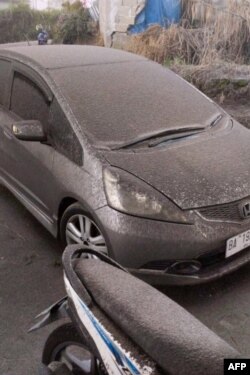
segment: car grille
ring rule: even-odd
[[[241,216],[239,208],[239,203],[241,202],[233,202],[233,203],[222,205],[214,206],[203,208],[198,210],[198,213],[203,217],[208,220],[228,221],[235,222],[239,222],[245,220],[245,219],[241,217]]]

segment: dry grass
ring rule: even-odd
[[[139,35],[132,37],[128,46],[128,50],[135,53],[140,54],[160,63],[163,63],[167,61],[176,59],[191,64],[198,64],[200,60],[200,51],[203,46],[204,32],[202,29],[187,29],[181,26],[173,26],[168,29],[163,29],[159,26],[153,26],[145,32]]]
[[[243,64],[249,62],[250,58],[250,0],[227,0],[224,8],[214,6],[209,0],[183,0],[184,13],[181,25],[177,26],[173,26],[168,29],[163,29],[158,26],[154,26],[142,34],[132,37],[128,47],[130,51],[141,54],[151,59],[161,63],[176,59],[188,64],[208,64],[215,61],[221,60]]]
[[[101,46],[99,47],[104,47],[105,43],[104,45],[104,40],[103,35],[99,32],[96,37],[96,39],[94,45]]]

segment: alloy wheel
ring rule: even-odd
[[[70,217],[66,225],[66,240],[68,245],[75,244],[83,244],[87,246],[91,249],[97,251],[107,254],[108,253],[106,243],[103,235],[98,227],[90,218],[85,215],[81,214],[77,214]]]

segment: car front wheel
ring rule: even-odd
[[[81,245],[83,244],[87,246],[91,249],[103,253],[107,255],[108,253],[106,242],[104,236],[98,226],[95,222],[91,215],[87,213],[79,203],[74,203],[67,208],[64,213],[61,220],[60,227],[60,233],[62,242],[64,247],[68,245],[77,244]]]

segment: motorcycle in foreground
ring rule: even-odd
[[[223,374],[223,358],[239,358],[239,353],[179,305],[151,286],[136,278],[130,274],[117,263],[104,255],[79,245],[66,247],[63,256],[64,279],[67,296],[56,303],[40,314],[38,323],[33,326],[30,331],[38,329],[50,323],[64,318],[63,323],[53,330],[45,343],[40,370],[40,375],[88,375],[112,375],[146,375],[169,374],[209,375]]]

